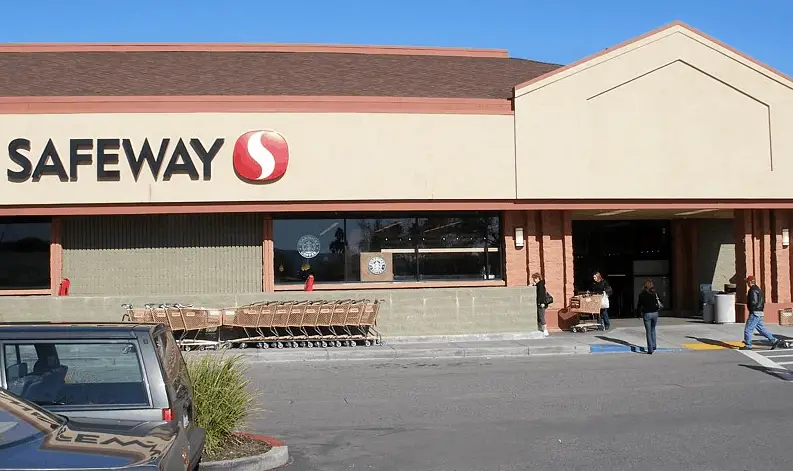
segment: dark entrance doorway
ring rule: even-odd
[[[672,254],[671,225],[669,220],[610,220],[606,221],[586,220],[576,220],[572,226],[575,286],[577,292],[590,290],[593,272],[599,271],[610,283],[614,292],[610,299],[610,317],[629,317],[633,315],[636,301],[644,280],[652,279],[664,306],[671,306],[671,262]]]

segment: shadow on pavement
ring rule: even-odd
[[[769,375],[773,376],[785,381],[793,381],[793,372],[784,368],[771,368],[758,365],[754,365],[740,364],[740,366],[753,370],[765,373]]]
[[[598,339],[628,347],[629,347],[632,352],[637,353],[646,353],[646,347],[639,346],[631,343],[624,340],[611,337],[604,336],[596,336]]]
[[[686,338],[694,340],[704,344],[716,346],[721,347],[727,349],[738,349],[739,347],[725,342],[708,338],[699,337],[691,336],[687,336]]]

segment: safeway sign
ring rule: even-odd
[[[195,181],[199,180],[208,181],[212,179],[213,161],[224,146],[225,139],[221,137],[205,140],[196,137],[184,138],[163,138],[158,141],[145,140],[135,143],[131,139],[114,137],[94,139],[77,138],[69,139],[68,146],[58,148],[52,139],[48,139],[42,148],[27,138],[15,138],[8,143],[8,157],[10,161],[7,171],[8,182],[18,183],[57,180],[61,182],[76,182],[87,177],[101,181],[120,181],[122,177],[121,166],[128,166],[132,178],[137,182],[143,172],[149,172],[155,181],[168,181],[180,177]]]

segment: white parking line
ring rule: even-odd
[[[793,364],[793,361],[788,361],[790,362],[775,362],[779,365],[786,365]]]
[[[737,350],[741,353],[750,358],[762,366],[769,368],[778,369],[785,369],[782,367],[779,364],[756,352],[747,350]]]
[[[793,354],[772,355],[771,355],[767,354],[762,356],[769,358],[793,358]]]

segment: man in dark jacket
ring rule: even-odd
[[[744,335],[745,350],[752,350],[752,337],[755,330],[771,342],[771,350],[779,347],[780,341],[765,329],[763,321],[764,315],[764,297],[761,289],[756,283],[754,276],[748,276],[746,282],[748,287],[747,300],[747,306],[749,313],[745,326]]]
[[[537,308],[537,313],[538,329],[543,332],[543,336],[549,336],[546,321],[546,310],[549,306],[548,304],[549,298],[547,290],[546,291],[545,281],[540,273],[534,273],[532,276],[532,284],[534,284],[536,288]]]

